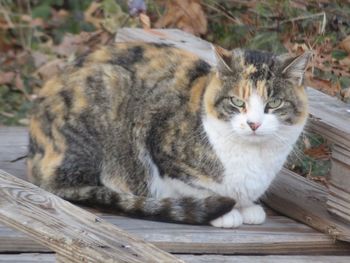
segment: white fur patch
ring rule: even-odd
[[[233,209],[228,213],[216,219],[211,221],[210,224],[215,227],[224,228],[234,228],[238,227],[243,224],[243,219],[240,212],[236,209]]]
[[[243,223],[246,224],[261,224],[265,221],[266,217],[266,214],[263,209],[260,205],[251,205],[253,206],[244,207],[238,210],[242,213],[241,214],[243,219]]]

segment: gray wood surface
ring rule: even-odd
[[[159,249],[154,246],[132,236],[113,225],[82,209],[40,188],[0,170],[0,222],[25,233],[38,242],[73,262],[137,262],[141,263],[146,262],[181,262],[173,256]]]
[[[0,169],[4,170],[12,174],[13,174],[22,179],[26,179],[25,164],[25,159],[20,160],[16,162],[12,162],[10,161],[20,157],[26,155],[27,151],[28,140],[27,133],[27,129],[20,127],[0,127]]]
[[[318,254],[343,253],[350,254],[350,244],[339,242],[334,243],[334,240],[328,236],[318,232],[305,225],[294,221],[283,216],[270,216],[264,225],[254,226],[244,226],[238,229],[227,230],[214,228],[209,226],[195,226],[156,222],[104,214],[99,217],[115,225],[131,234],[144,239],[164,250],[174,253],[194,253],[245,254],[293,254],[297,253],[308,254]],[[20,233],[0,225],[0,252],[47,252],[51,250],[33,241],[28,237]]]
[[[189,255],[186,254],[182,255],[175,255],[187,263],[311,263],[346,263],[350,262],[350,256],[289,256],[239,256],[233,255],[229,256],[221,255]],[[25,254],[0,254],[0,263],[57,263],[56,259],[55,254],[47,254],[27,253]]]
[[[328,234],[333,237],[333,238],[350,242],[350,225],[345,223],[328,213],[326,203],[328,194],[328,190],[323,186],[296,174],[284,168],[278,175],[263,198],[264,202],[272,208],[290,217],[309,225],[318,230]]]
[[[182,255],[178,256],[186,262],[191,263],[350,263],[350,257],[346,256],[229,256],[207,255],[203,256],[199,255]]]
[[[30,253],[23,253],[21,254],[0,254],[0,263],[55,263],[55,254],[50,254]]]

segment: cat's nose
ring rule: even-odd
[[[247,121],[247,123],[253,131],[257,130],[261,125],[261,123],[257,122],[253,122]]]

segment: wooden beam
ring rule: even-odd
[[[182,262],[173,256],[159,249],[152,245],[132,236],[113,225],[90,213],[40,188],[0,170],[0,222],[25,233],[32,237],[33,239],[73,262],[136,262],[140,263],[145,262]]]
[[[189,263],[213,263],[211,262],[220,263],[311,263],[309,262],[318,263],[346,263],[350,262],[350,256],[234,256],[212,255],[182,255],[178,257]]]
[[[297,222],[284,216],[276,215],[268,215],[267,221],[261,225],[244,225],[237,229],[220,229],[208,226],[196,226],[150,221],[119,216],[109,214],[105,214],[98,217],[126,231],[132,235],[143,239],[166,251],[173,253],[230,254],[242,254],[246,255],[253,254],[304,254],[315,255],[346,254],[350,255],[350,244],[343,242],[335,242],[334,239],[327,235],[319,232],[302,223]],[[29,237],[10,229],[0,226],[0,252],[12,253],[19,252],[49,252],[50,250],[39,244],[32,241]]]
[[[302,222],[337,239],[350,242],[350,226],[328,213],[326,204],[328,193],[327,189],[323,186],[309,180],[288,170],[283,169],[274,181],[264,196],[263,199],[266,204],[277,211]]]
[[[182,254],[176,256],[188,263],[256,263],[311,263],[309,262],[318,263],[346,263],[350,262],[350,256],[309,256],[295,255],[283,256],[279,255],[273,256],[241,256],[209,255],[198,255]],[[51,263],[66,262],[64,261],[59,261],[55,254],[40,254],[29,253],[25,254],[0,254],[0,263],[36,263],[38,262],[43,263]]]

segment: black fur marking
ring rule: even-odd
[[[29,139],[28,154],[28,158],[30,158],[34,157],[34,155],[38,153],[42,155],[44,155],[45,151],[44,150],[41,146],[39,146],[37,142],[34,138],[30,136]]]
[[[174,44],[166,43],[149,43],[158,48],[161,48],[174,47]]]
[[[63,90],[59,92],[59,94],[62,98],[65,105],[67,109],[70,109],[72,106],[72,92],[67,90]]]
[[[74,62],[74,66],[81,68],[79,67],[83,67],[84,64],[89,53],[90,52],[86,52],[86,53],[81,55],[76,58]]]
[[[189,79],[191,84],[195,79],[196,79],[205,75],[209,73],[211,69],[211,67],[208,63],[203,60],[200,59],[196,61],[193,67],[194,68],[189,69],[187,76]]]
[[[117,54],[115,59],[112,58],[110,61],[111,64],[114,64],[119,65],[127,69],[131,67],[131,65],[132,65],[143,60],[144,58],[144,48],[141,46],[135,46],[130,48],[125,51],[123,50],[121,54]]]
[[[273,59],[275,58],[273,53],[266,52],[262,52],[250,50],[246,50],[244,54],[245,58],[245,64],[253,64],[257,69],[257,71],[251,74],[251,78],[255,81],[263,79],[269,80],[270,79],[272,75],[271,71],[273,70],[275,60]],[[267,66],[267,68],[263,68],[262,64]]]
[[[47,107],[44,112],[42,117],[42,121],[41,123],[42,129],[46,136],[47,136],[51,139],[53,139],[52,130],[52,124],[55,118],[55,116]]]

